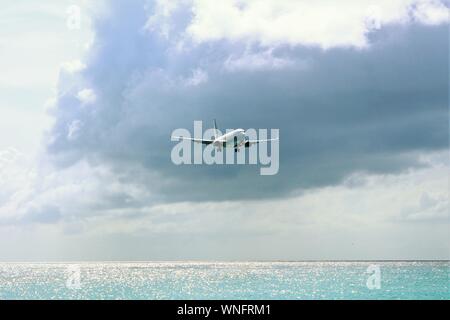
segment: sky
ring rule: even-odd
[[[448,2],[436,0],[324,1],[231,0],[222,2],[201,0],[151,1],[50,1],[42,2],[4,0],[0,18],[0,261],[165,260],[269,260],[450,259],[448,74],[449,38]],[[215,117],[221,130],[236,128],[277,128],[280,133],[280,165],[278,175],[262,176],[254,165],[174,165],[171,160],[171,134],[177,127],[192,130],[194,121],[202,120],[206,129]]]

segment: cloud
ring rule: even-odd
[[[25,215],[21,220],[22,223],[42,223],[47,224],[59,222],[61,218],[61,214],[58,207],[49,205],[50,206],[46,206],[37,208],[31,208],[27,211]]]
[[[74,73],[82,71],[86,66],[79,60],[74,60],[65,62],[61,65],[61,69],[69,73]]]
[[[277,69],[290,68],[295,67],[296,63],[292,60],[280,57],[275,57],[271,54],[273,50],[270,49],[264,52],[252,53],[247,52],[241,55],[236,57],[232,55],[228,57],[224,64],[225,69],[229,71],[252,70]],[[298,63],[299,64],[303,63],[300,60]]]
[[[11,148],[0,153],[0,241],[16,241],[19,251],[0,248],[1,256],[49,257],[76,259],[150,259],[217,258],[240,259],[425,258],[448,257],[448,71],[448,21],[441,13],[442,2],[379,2],[365,11],[370,3],[341,3],[342,16],[331,12],[320,2],[303,9],[301,2],[260,2],[216,4],[226,10],[218,11],[205,2],[152,2],[135,0],[125,3],[110,1],[94,15],[94,39],[85,57],[60,69],[57,92],[48,105],[55,124],[46,135],[46,152],[34,160]],[[194,120],[205,120],[204,129],[213,118],[219,119],[219,128],[280,128],[280,174],[262,178],[255,166],[174,166],[170,160],[170,133],[177,128],[191,128]],[[306,25],[318,26],[307,35],[302,28]],[[236,14],[236,27],[230,20]]]
[[[51,171],[35,179],[31,182],[33,193],[13,210],[15,215],[7,217],[1,215],[6,204],[0,202],[0,239],[17,238],[25,227],[28,234],[15,240],[15,252],[9,254],[7,248],[0,248],[2,258],[17,257],[18,252],[26,252],[27,259],[104,259],[291,259],[387,259],[448,258],[448,219],[447,174],[449,169],[446,152],[432,154],[423,159],[429,166],[398,174],[384,174],[370,175],[360,172],[349,177],[340,185],[323,187],[300,192],[287,199],[230,200],[197,202],[157,203],[144,185],[138,186],[119,179],[106,169],[94,169],[86,164],[56,172]],[[11,235],[12,228],[17,231]]]
[[[74,56],[82,55],[83,49],[79,44],[88,40],[90,36],[87,31],[88,22],[87,5],[83,4],[83,21],[82,28],[76,32],[68,34],[68,30],[66,26],[66,11],[71,3],[67,1],[61,1],[56,4],[30,4],[26,6],[15,1],[5,0],[2,5],[3,10],[0,14],[3,26],[0,32],[0,67],[2,71],[0,75],[0,85],[6,94],[10,90],[27,90],[34,93],[38,89],[45,90],[46,94],[49,87],[55,84],[56,77],[61,66],[61,61],[72,60]],[[62,66],[70,69],[78,67],[72,63]]]
[[[449,20],[448,2],[444,3],[440,1],[432,0],[434,1],[418,1],[415,5],[415,10],[413,10],[413,14],[416,19],[421,22],[427,24],[433,25],[448,22]]]
[[[70,141],[75,140],[76,140],[79,135],[81,129],[83,124],[82,122],[78,120],[73,120],[68,127],[67,139]]]
[[[48,150],[57,165],[69,166],[83,159],[94,165],[101,162],[138,184],[144,184],[156,195],[169,201],[235,199],[288,196],[295,190],[337,184],[354,172],[392,173],[423,165],[417,158],[424,152],[446,149],[448,144],[447,104],[447,69],[442,67],[448,64],[448,24],[426,25],[409,20],[398,24],[389,24],[366,34],[371,47],[366,50],[355,50],[351,48],[331,48],[326,51],[300,44],[293,46],[287,40],[269,48],[248,39],[192,42],[186,28],[197,20],[183,4],[169,10],[167,16],[177,20],[168,34],[163,35],[148,26],[148,19],[156,14],[153,6],[144,6],[144,2],[135,1],[125,7],[111,1],[109,10],[95,19],[96,40],[84,62],[86,68],[78,74],[65,77],[54,112],[56,122],[50,134]],[[218,117],[220,129],[237,127],[250,128],[280,128],[280,173],[272,177],[261,177],[253,166],[174,166],[170,161],[170,153],[173,143],[168,138],[175,128],[191,128],[194,119],[209,121]],[[87,88],[95,93],[96,98],[87,109],[78,98],[79,92]],[[400,11],[386,9],[389,16],[398,16]],[[211,191],[211,178],[215,184]]]
[[[47,160],[45,154],[36,159],[25,155],[13,149],[0,150],[0,178],[2,182],[2,187],[0,191],[0,226],[10,226],[44,224],[58,224],[65,230],[83,230],[84,220],[89,219],[95,220],[102,215],[110,219],[117,215],[131,214],[124,209],[125,208],[131,212],[136,208],[142,207],[155,200],[144,186],[129,183],[114,175],[109,169],[102,166],[93,167],[82,161],[68,168],[56,170]]]
[[[77,98],[84,104],[91,104],[95,103],[96,99],[96,95],[94,91],[91,89],[86,88],[81,90],[77,93]]]
[[[386,0],[382,1],[343,1],[339,3],[339,13],[326,1],[298,1],[294,0],[284,1],[263,0],[257,1],[224,1],[216,4],[206,0],[194,0],[193,5],[194,18],[186,30],[197,42],[227,39],[257,41],[265,45],[284,43],[296,45],[318,46],[325,49],[336,47],[365,47],[369,44],[367,34],[375,28],[397,23],[422,22],[433,24],[437,24],[448,21],[448,9],[442,2],[438,1],[417,0],[395,1]]]
[[[326,225],[331,228],[346,227],[350,229],[364,228],[371,225],[384,226],[391,223],[399,224],[417,220],[422,222],[439,223],[445,221],[449,218],[446,174],[449,168],[445,158],[446,153],[434,153],[429,159],[430,163],[428,167],[397,174],[376,174],[356,173],[349,177],[340,185],[317,188],[297,193],[288,199],[275,199],[207,201],[203,202],[189,201],[174,203],[163,203],[140,207],[139,214],[115,216],[115,223],[102,223],[102,232],[116,233],[136,231],[155,233],[209,234],[213,233],[280,234],[306,226],[317,226]],[[239,221],[239,224],[231,225],[231,221]]]
[[[187,79],[186,81],[186,85],[189,86],[195,86],[199,85],[208,81],[208,74],[204,71],[200,69],[196,69],[192,71],[192,76]]]

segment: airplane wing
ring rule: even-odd
[[[275,138],[273,139],[269,139],[253,140],[247,140],[245,143],[245,147],[248,147],[254,144],[257,144],[263,142],[275,141],[279,140],[279,138]]]
[[[207,145],[208,145],[214,142],[214,140],[209,139],[205,139],[191,138],[179,136],[172,136],[172,140],[174,141],[178,139],[179,141],[184,140],[189,140],[197,143],[201,143]]]

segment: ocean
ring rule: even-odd
[[[0,299],[189,299],[450,299],[449,275],[450,271],[449,261],[426,261],[390,262],[386,261],[342,262],[333,262],[328,262],[91,262],[69,263],[0,263]]]

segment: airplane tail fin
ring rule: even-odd
[[[214,139],[217,139],[218,135],[218,130],[217,126],[216,119],[214,119]]]

